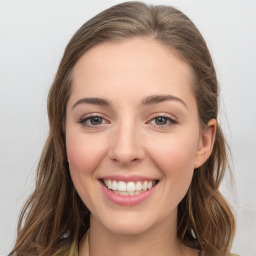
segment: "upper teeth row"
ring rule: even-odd
[[[131,182],[133,181],[128,182],[112,180],[104,180],[104,182],[106,186],[109,189],[116,191],[125,192],[132,192],[136,191],[138,192],[143,190],[144,191],[151,188],[155,185],[156,181],[145,181]]]

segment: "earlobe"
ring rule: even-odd
[[[194,167],[195,169],[200,167],[203,163],[205,163],[210,156],[212,152],[215,140],[217,126],[217,122],[216,119],[212,119],[208,122],[207,126],[201,132],[200,140],[199,140],[197,153],[195,158]]]

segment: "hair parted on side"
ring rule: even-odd
[[[39,255],[44,256],[53,254],[56,250],[65,244],[69,246],[80,239],[89,227],[89,212],[77,193],[71,179],[66,158],[65,131],[66,106],[71,92],[73,67],[81,56],[89,49],[101,43],[108,41],[118,41],[133,37],[149,37],[175,51],[192,67],[195,77],[193,88],[197,104],[200,121],[202,128],[212,118],[218,119],[218,83],[212,59],[206,44],[201,34],[189,18],[177,9],[167,6],[153,6],[138,2],[126,2],[112,7],[98,14],[83,25],[73,36],[66,48],[48,97],[49,134],[38,165],[35,189],[23,208],[19,219],[17,240],[15,246],[10,255]],[[227,168],[227,146],[220,126],[218,126],[213,151],[210,157],[202,166],[195,170],[192,182],[186,195],[178,207],[178,236],[183,243],[190,247],[199,249],[208,256],[225,256],[229,255],[235,229],[235,221],[230,207],[219,191],[219,187]]]

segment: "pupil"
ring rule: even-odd
[[[156,120],[156,124],[159,125],[165,125],[167,122],[167,118],[163,117],[157,117]]]
[[[98,117],[93,117],[91,120],[91,124],[96,125],[101,124],[102,120],[102,118]]]

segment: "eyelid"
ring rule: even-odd
[[[82,116],[78,121],[78,123],[82,125],[83,127],[95,129],[100,128],[104,125],[109,124],[111,123],[105,115],[100,113],[94,112],[93,113],[89,113],[85,115]],[[161,129],[165,129],[175,125],[179,123],[178,122],[177,118],[172,115],[168,113],[154,113],[147,119],[149,120],[145,123],[148,125],[151,125],[157,127],[158,127]],[[94,117],[99,117],[103,119],[104,121],[105,122],[97,125],[86,125],[86,121]],[[155,119],[158,117],[163,117],[169,120],[169,124],[166,124],[160,125],[150,123]]]
[[[175,116],[171,114],[162,112],[159,112],[151,114],[151,116],[147,119],[151,120],[157,117],[164,117],[172,120],[176,122],[178,122],[178,118]]]
[[[154,113],[153,116],[150,117],[149,121],[147,121],[147,125],[148,123],[150,126],[150,122],[151,122],[158,117],[163,117],[167,119],[172,123],[168,125],[163,125],[151,124],[154,126],[158,127],[162,129],[165,129],[177,124],[178,124],[178,122],[177,118],[169,114],[165,113]]]
[[[89,113],[82,116],[79,120],[80,121],[81,121],[87,118],[94,117],[100,117],[104,119],[106,119],[106,118],[103,114],[95,112],[91,113]]]
[[[78,124],[79,122],[83,127],[92,128],[100,128],[99,126],[105,125],[106,124],[110,124],[110,122],[105,116],[105,115],[98,113],[91,113],[84,115],[78,120]],[[97,125],[86,125],[85,122],[86,121],[91,118],[93,118],[94,117],[99,117],[106,121],[107,122]]]

